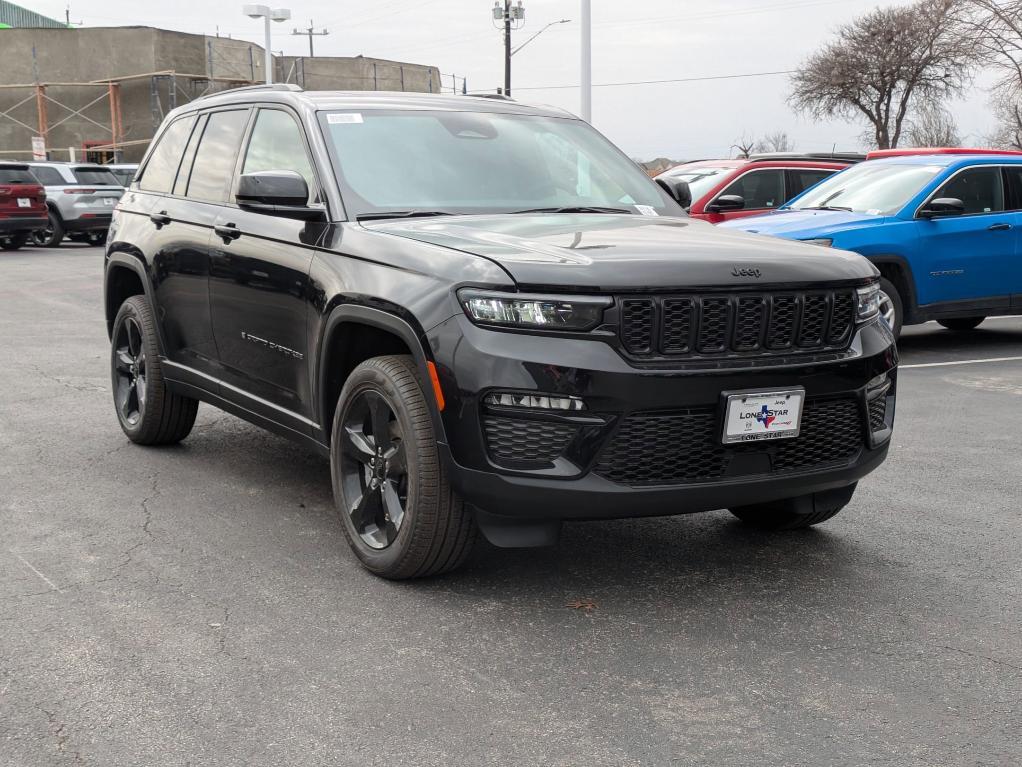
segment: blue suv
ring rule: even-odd
[[[824,180],[774,212],[719,225],[856,252],[870,259],[881,271],[881,311],[897,336],[904,325],[935,320],[950,330],[972,330],[990,315],[1022,314],[1022,155],[1010,153],[962,154],[917,154],[907,153],[861,163]]]

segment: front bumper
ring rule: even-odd
[[[894,418],[897,354],[891,332],[880,320],[859,327],[847,352],[758,362],[685,363],[671,369],[634,366],[600,340],[484,330],[458,315],[428,333],[447,403],[441,416],[447,443],[440,445],[454,487],[468,503],[507,521],[613,518],[685,513],[765,502],[850,486],[881,464],[887,453]],[[814,406],[821,414],[840,404],[844,420],[835,430],[822,421],[792,440],[722,447],[723,391],[785,389],[805,387],[807,407],[803,424]],[[495,390],[531,391],[583,398],[587,410],[569,413],[510,411],[484,405],[485,393]],[[883,390],[867,388],[867,383],[886,373],[889,379]],[[698,439],[691,436],[688,424],[701,429]],[[658,423],[671,424],[665,433]]]

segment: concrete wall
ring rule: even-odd
[[[440,71],[435,67],[364,57],[285,57],[276,58],[276,79],[285,82],[297,83],[307,90],[378,90],[383,91],[440,92]]]
[[[122,141],[150,140],[166,112],[203,94],[264,80],[264,51],[260,46],[239,40],[203,36],[144,27],[62,29],[0,29],[0,50],[4,51],[0,85],[45,82],[83,82],[170,70],[178,73],[175,79],[146,77],[121,81]],[[280,57],[275,60],[275,80],[295,82],[310,90],[394,90],[440,92],[440,72],[434,67],[368,58]],[[85,117],[71,115],[68,109],[51,102],[47,104],[49,131],[48,144],[52,159],[68,159],[67,147],[80,148],[84,142],[110,141],[110,112],[105,87],[48,86],[46,95],[72,109],[84,109]],[[13,108],[8,119],[0,114],[0,159],[30,159],[37,118],[34,89],[0,89],[0,113]],[[137,161],[145,151],[145,143],[124,148],[123,161]],[[31,95],[23,105],[13,106]]]

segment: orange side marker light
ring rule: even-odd
[[[427,361],[427,366],[436,401],[439,411],[443,411],[445,407],[445,401],[435,365],[433,361]]]

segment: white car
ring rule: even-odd
[[[34,233],[33,238],[37,246],[58,247],[66,235],[70,239],[95,245],[103,244],[114,208],[124,192],[124,188],[113,173],[104,166],[93,164],[57,162],[30,162],[29,167],[31,172],[46,189],[49,220],[46,228]]]

